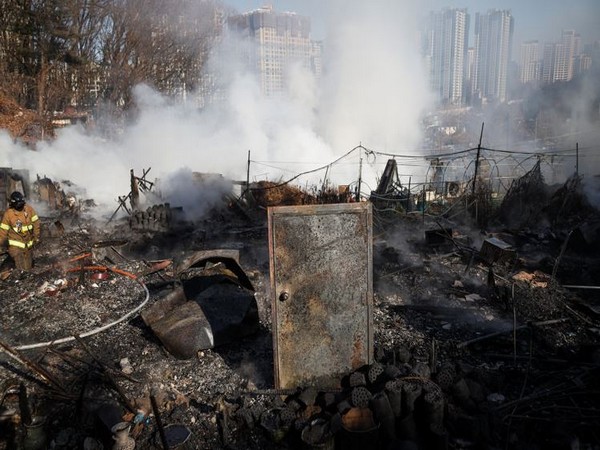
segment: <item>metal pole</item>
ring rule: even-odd
[[[478,172],[479,163],[481,148],[482,139],[484,127],[484,123],[482,122],[480,137],[477,149],[477,153],[475,165],[473,181],[472,189],[472,193],[473,197],[475,195],[476,187],[476,183]]]
[[[357,190],[355,199],[358,203],[360,200],[361,187],[362,179],[362,166],[363,160],[361,156],[360,160],[359,169],[359,176]]]
[[[576,174],[578,177],[579,173],[579,147],[577,142],[576,144]]]
[[[324,178],[323,177],[323,181],[321,191],[321,195],[323,196],[325,195],[325,191],[327,187],[328,181],[327,182],[329,170],[331,166],[327,166]]]
[[[510,127],[509,114],[507,111],[506,118],[506,149],[508,150],[510,146]]]
[[[425,221],[425,212],[426,194],[426,188],[424,184],[422,193],[423,197],[422,204],[422,212],[423,224]]]
[[[514,282],[511,287],[511,301],[513,309],[513,365],[517,366],[516,365],[517,355],[517,348],[516,333],[517,335],[516,307],[514,301],[514,286],[515,288]]]
[[[250,157],[251,153],[249,149],[248,151],[247,164],[247,170],[246,187],[246,191],[250,190],[249,189],[249,183],[250,165]]]
[[[411,212],[412,210],[411,188],[411,182],[412,176],[409,176],[408,187],[408,195],[407,208],[407,212]]]

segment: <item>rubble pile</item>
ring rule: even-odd
[[[133,215],[106,225],[81,217],[56,234],[56,216],[42,217],[43,239],[35,254],[35,270],[18,276],[12,273],[0,282],[0,348],[0,449],[16,448],[40,432],[45,443],[38,448],[69,449],[112,448],[116,438],[137,448],[274,449],[288,448],[459,449],[593,448],[599,441],[600,318],[576,302],[577,294],[561,285],[561,277],[576,254],[576,246],[560,252],[562,228],[546,231],[476,232],[442,219],[388,212],[385,220],[375,217],[378,226],[373,247],[374,304],[373,309],[374,361],[342,376],[336,389],[302,386],[292,389],[275,389],[268,240],[264,214],[239,214],[250,202],[222,209],[198,226],[171,230],[129,227]],[[302,190],[288,186],[251,192],[259,205],[308,202]],[[252,327],[241,333],[216,334],[235,316],[232,302],[243,297]],[[174,311],[194,303],[194,326],[169,336],[160,331],[173,328]],[[186,344],[185,358],[173,351],[172,342]],[[163,204],[153,210],[159,224],[166,211]],[[199,330],[203,331],[201,346],[189,346]],[[167,325],[153,330],[157,317]]]
[[[64,270],[51,270],[36,276],[34,291],[31,280],[26,278],[12,286],[3,289],[3,297],[11,301],[3,302],[3,312],[5,319],[0,330],[1,335],[10,335],[12,344],[16,346],[24,346],[38,342],[52,342],[64,337],[79,335],[117,320],[140,304],[144,298],[144,291],[132,280],[116,271],[112,271],[107,267],[99,265],[93,266],[88,265]],[[111,285],[109,290],[104,289],[106,284]],[[126,267],[120,270],[125,273],[125,268],[130,269]]]
[[[311,204],[315,203],[313,196],[305,191],[293,185],[285,183],[279,183],[264,181],[251,184],[250,191],[253,201],[257,205],[264,208],[271,206]]]

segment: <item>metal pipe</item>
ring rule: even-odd
[[[600,286],[594,286],[576,285],[562,285],[562,287],[572,289],[581,289],[596,290],[600,290]]]
[[[118,319],[114,321],[102,326],[77,335],[81,338],[88,337],[97,334],[110,328],[126,320],[138,312],[146,305],[149,300],[150,296],[149,290],[144,283],[137,279],[135,279],[141,286],[144,290],[146,295],[145,299],[136,307]],[[76,338],[73,336],[69,336],[64,338],[43,342],[13,347],[17,350],[25,350],[46,347],[53,345],[74,341]]]

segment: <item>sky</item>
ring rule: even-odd
[[[483,13],[490,9],[510,9],[515,20],[514,44],[518,46],[524,40],[538,40],[542,42],[551,42],[559,40],[561,29],[574,29],[581,34],[583,44],[600,39],[600,0],[443,0],[404,0],[404,4],[424,14],[431,10],[436,10],[447,7],[467,8],[472,17],[473,25],[475,13],[479,12]],[[270,3],[277,11],[291,11],[311,17],[313,39],[325,39],[327,34],[327,20],[343,2],[326,0],[222,0],[242,13]],[[363,4],[367,5],[389,2],[391,0],[372,0]],[[392,3],[398,3],[402,0],[396,0]]]

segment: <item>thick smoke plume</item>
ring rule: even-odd
[[[420,140],[419,113],[428,106],[429,100],[417,52],[417,30],[398,26],[401,17],[404,24],[412,23],[395,1],[378,2],[374,5],[352,0],[330,5],[336,15],[327,34],[324,59],[325,73],[320,81],[298,65],[290,68],[287,74],[290,91],[285,98],[265,98],[254,75],[225,51],[214,51],[218,57],[207,66],[222,84],[225,101],[212,104],[199,111],[194,105],[167,98],[143,84],[134,89],[137,116],[119,135],[108,139],[76,127],[60,130],[55,140],[40,144],[34,153],[11,142],[6,134],[0,134],[0,166],[29,169],[31,175],[47,176],[56,181],[67,180],[86,189],[86,197],[94,199],[104,214],[110,214],[117,206],[117,197],[129,193],[129,172],[132,168],[138,176],[144,169],[151,168],[149,180],[160,179],[164,200],[175,206],[192,197],[194,205],[210,205],[232,187],[227,183],[217,183],[212,190],[202,189],[193,194],[192,172],[218,173],[233,180],[245,180],[247,151],[253,155],[252,178],[279,180],[330,162],[361,143],[367,147],[391,151],[408,151],[417,147]],[[329,171],[334,183],[350,184],[358,178],[358,155]],[[315,183],[322,180],[324,173],[315,173],[311,179],[299,178],[298,183]],[[363,175],[374,184],[376,172]],[[206,208],[194,208],[201,216]]]

